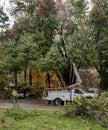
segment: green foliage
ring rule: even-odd
[[[8,90],[9,78],[7,78],[4,74],[0,74],[0,97],[1,99],[5,98],[5,99],[10,97],[9,90],[8,92],[7,88]]]
[[[36,68],[44,71],[47,70],[55,72],[58,77],[62,81],[67,85],[74,84],[75,80],[72,68],[73,61],[78,67],[78,68],[83,67],[88,67],[95,66],[100,74],[101,80],[101,86],[106,89],[107,79],[107,68],[108,64],[107,55],[107,33],[108,35],[107,28],[107,14],[108,16],[107,4],[108,4],[106,0],[103,1],[99,0],[92,1],[94,5],[88,14],[88,6],[86,0],[80,0],[66,1],[66,3],[61,1],[47,0],[36,0],[38,1],[32,0],[11,0],[11,5],[13,5],[12,11],[14,15],[18,15],[17,17],[22,19],[17,19],[17,21],[13,27],[13,36],[11,37],[11,41],[16,44],[8,47],[10,53],[6,53],[6,57],[4,58],[7,62],[7,68],[13,69],[18,72],[21,70],[25,70],[29,67],[36,67]],[[6,45],[10,45],[10,43]]]
[[[11,72],[18,71],[19,71],[20,68],[19,67],[20,62],[19,61],[20,59],[18,57],[18,48],[16,47],[16,43],[13,41],[9,42],[8,44],[4,45],[5,51],[5,55],[6,55],[4,59],[5,65],[5,66],[7,69],[8,70]]]
[[[91,33],[93,43],[94,43],[96,51],[97,51],[98,56],[98,60],[97,64],[95,64],[96,67],[100,75],[101,79],[100,86],[102,89],[106,89],[106,90],[108,89],[107,84],[108,86],[108,79],[107,81],[108,71],[107,73],[108,67],[108,57],[107,59],[108,51],[108,36],[107,38],[108,32],[108,28],[107,23],[108,25],[107,21],[108,23],[107,19],[108,15],[108,1],[106,0],[100,1],[102,0],[97,0],[93,1],[93,3],[94,5],[92,10],[90,14],[89,21],[90,22],[89,26],[91,26],[92,34]]]
[[[0,99],[10,99],[11,97],[11,91],[9,90],[0,90]]]
[[[48,70],[55,71],[55,73],[58,69],[57,65],[58,67],[60,63],[61,65],[63,61],[63,59],[59,53],[59,51],[56,45],[53,45],[50,49],[50,51],[44,56],[46,57],[41,58],[36,65],[38,69],[39,68],[41,70],[45,70],[43,71]]]
[[[88,99],[81,96],[76,97],[74,102],[72,103],[70,103],[64,108],[66,115],[74,117],[81,116],[81,118],[85,118],[88,119],[93,118],[99,121],[102,125],[107,126],[108,126],[108,94],[107,92],[103,92],[99,95],[97,95],[99,96],[92,99]]]
[[[14,107],[6,110],[5,115],[9,117],[12,117],[16,120],[22,120],[28,117],[39,116],[42,114],[38,113],[40,112],[35,109],[28,112],[28,111],[20,108],[20,105],[19,107],[16,103],[16,105],[14,105]]]
[[[44,91],[40,90],[35,91],[37,90],[29,92],[29,94],[27,98],[34,99],[38,99],[42,97],[43,92]]]
[[[8,129],[9,130],[51,130],[49,129],[54,130],[91,130],[89,129],[96,130],[106,130],[106,129],[101,127],[97,122],[92,121],[82,120],[78,118],[71,118],[63,116],[59,116],[62,114],[58,114],[60,113],[59,110],[57,115],[54,110],[36,110],[38,111],[36,112],[41,114],[38,116],[33,116],[33,117],[31,116],[22,120],[14,120],[13,117],[8,117],[3,113],[7,110],[1,109],[0,110],[0,121],[5,121],[5,124],[4,122],[0,122],[0,130]],[[27,110],[29,112],[33,110]]]
[[[54,1],[55,0],[50,1],[52,0],[44,0],[40,1],[41,0],[37,1],[37,3],[36,7],[37,7],[36,11],[36,15],[37,27],[39,33],[40,31],[40,34],[38,39],[37,44],[39,47],[40,52],[41,54],[41,58],[42,56],[44,57],[46,53],[50,50],[51,46],[55,43],[53,42],[54,36],[55,30],[56,30],[58,26],[58,22],[57,15],[56,5]],[[40,44],[40,41],[44,41],[42,42]],[[43,37],[40,37],[41,36],[43,35]]]
[[[85,12],[87,7],[86,4],[88,4],[85,2],[85,0],[77,0],[76,2],[75,0],[72,0],[71,3],[72,4],[71,7],[73,10],[72,10],[73,14],[76,18],[79,18],[79,17],[84,17],[85,14],[84,13]],[[73,7],[73,8],[72,7]]]
[[[4,88],[7,87],[8,85],[8,79],[5,75],[1,74],[3,75],[0,75],[0,90],[6,89]]]
[[[13,6],[12,11],[11,9],[11,13],[17,17],[17,18],[22,16],[26,15],[30,16],[33,15],[35,8],[35,4],[36,0],[19,0],[13,1],[15,0],[10,0],[11,6]]]

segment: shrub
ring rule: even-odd
[[[5,91],[0,91],[0,99],[10,99],[12,95],[11,94],[11,90],[3,90]]]
[[[25,110],[20,108],[20,106],[16,105],[14,107],[6,110],[5,115],[9,117],[12,117],[16,120],[21,120],[31,116],[33,117],[34,116],[39,116],[42,114],[38,113],[40,112],[35,109],[31,111],[29,111],[29,112]]]
[[[8,85],[8,80],[9,80],[5,75],[1,74],[0,75],[0,99],[7,98],[9,97],[7,97],[8,95],[7,96],[8,90],[7,92]]]
[[[42,97],[42,95],[43,91],[39,90],[34,90],[36,91],[32,91],[30,92],[28,97],[32,99],[40,99],[38,98]]]
[[[92,99],[88,99],[81,96],[76,97],[73,103],[66,104],[68,105],[65,108],[64,106],[65,113],[66,115],[71,116],[81,116],[83,118],[94,118],[99,121],[102,125],[107,126],[108,126],[108,94],[107,92],[103,92],[99,95],[97,95],[99,96]]]

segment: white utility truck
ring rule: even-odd
[[[91,98],[95,96],[95,94],[86,92],[85,90],[82,90],[80,86],[81,80],[76,67],[74,63],[73,62],[73,67],[76,78],[76,84],[75,84],[65,87],[52,88],[48,88],[44,91],[43,95],[43,99],[49,102],[50,104],[52,100],[56,105],[61,105],[63,101],[64,102],[69,101],[73,101],[76,96],[82,96],[87,98]]]
[[[81,89],[80,86],[68,86],[70,87],[65,87],[61,88],[63,87],[59,88],[50,88],[46,89],[46,90],[43,95],[43,99],[49,102],[49,104],[52,100],[55,104],[56,105],[61,105],[64,101],[68,102],[66,101],[73,101],[75,97],[80,96],[82,96],[88,98],[92,98],[96,95],[95,94],[86,92],[86,91]]]

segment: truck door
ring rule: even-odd
[[[74,89],[73,95],[73,99],[78,96],[83,95],[83,92],[79,89]]]

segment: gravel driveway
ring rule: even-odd
[[[58,110],[59,108],[60,107],[53,105],[55,104],[51,104],[49,105],[46,101],[38,100],[30,100],[24,99],[20,99],[18,100],[18,104],[21,108],[28,109],[34,109],[34,108],[42,110]],[[0,108],[12,108],[13,107],[12,100],[0,100]]]

